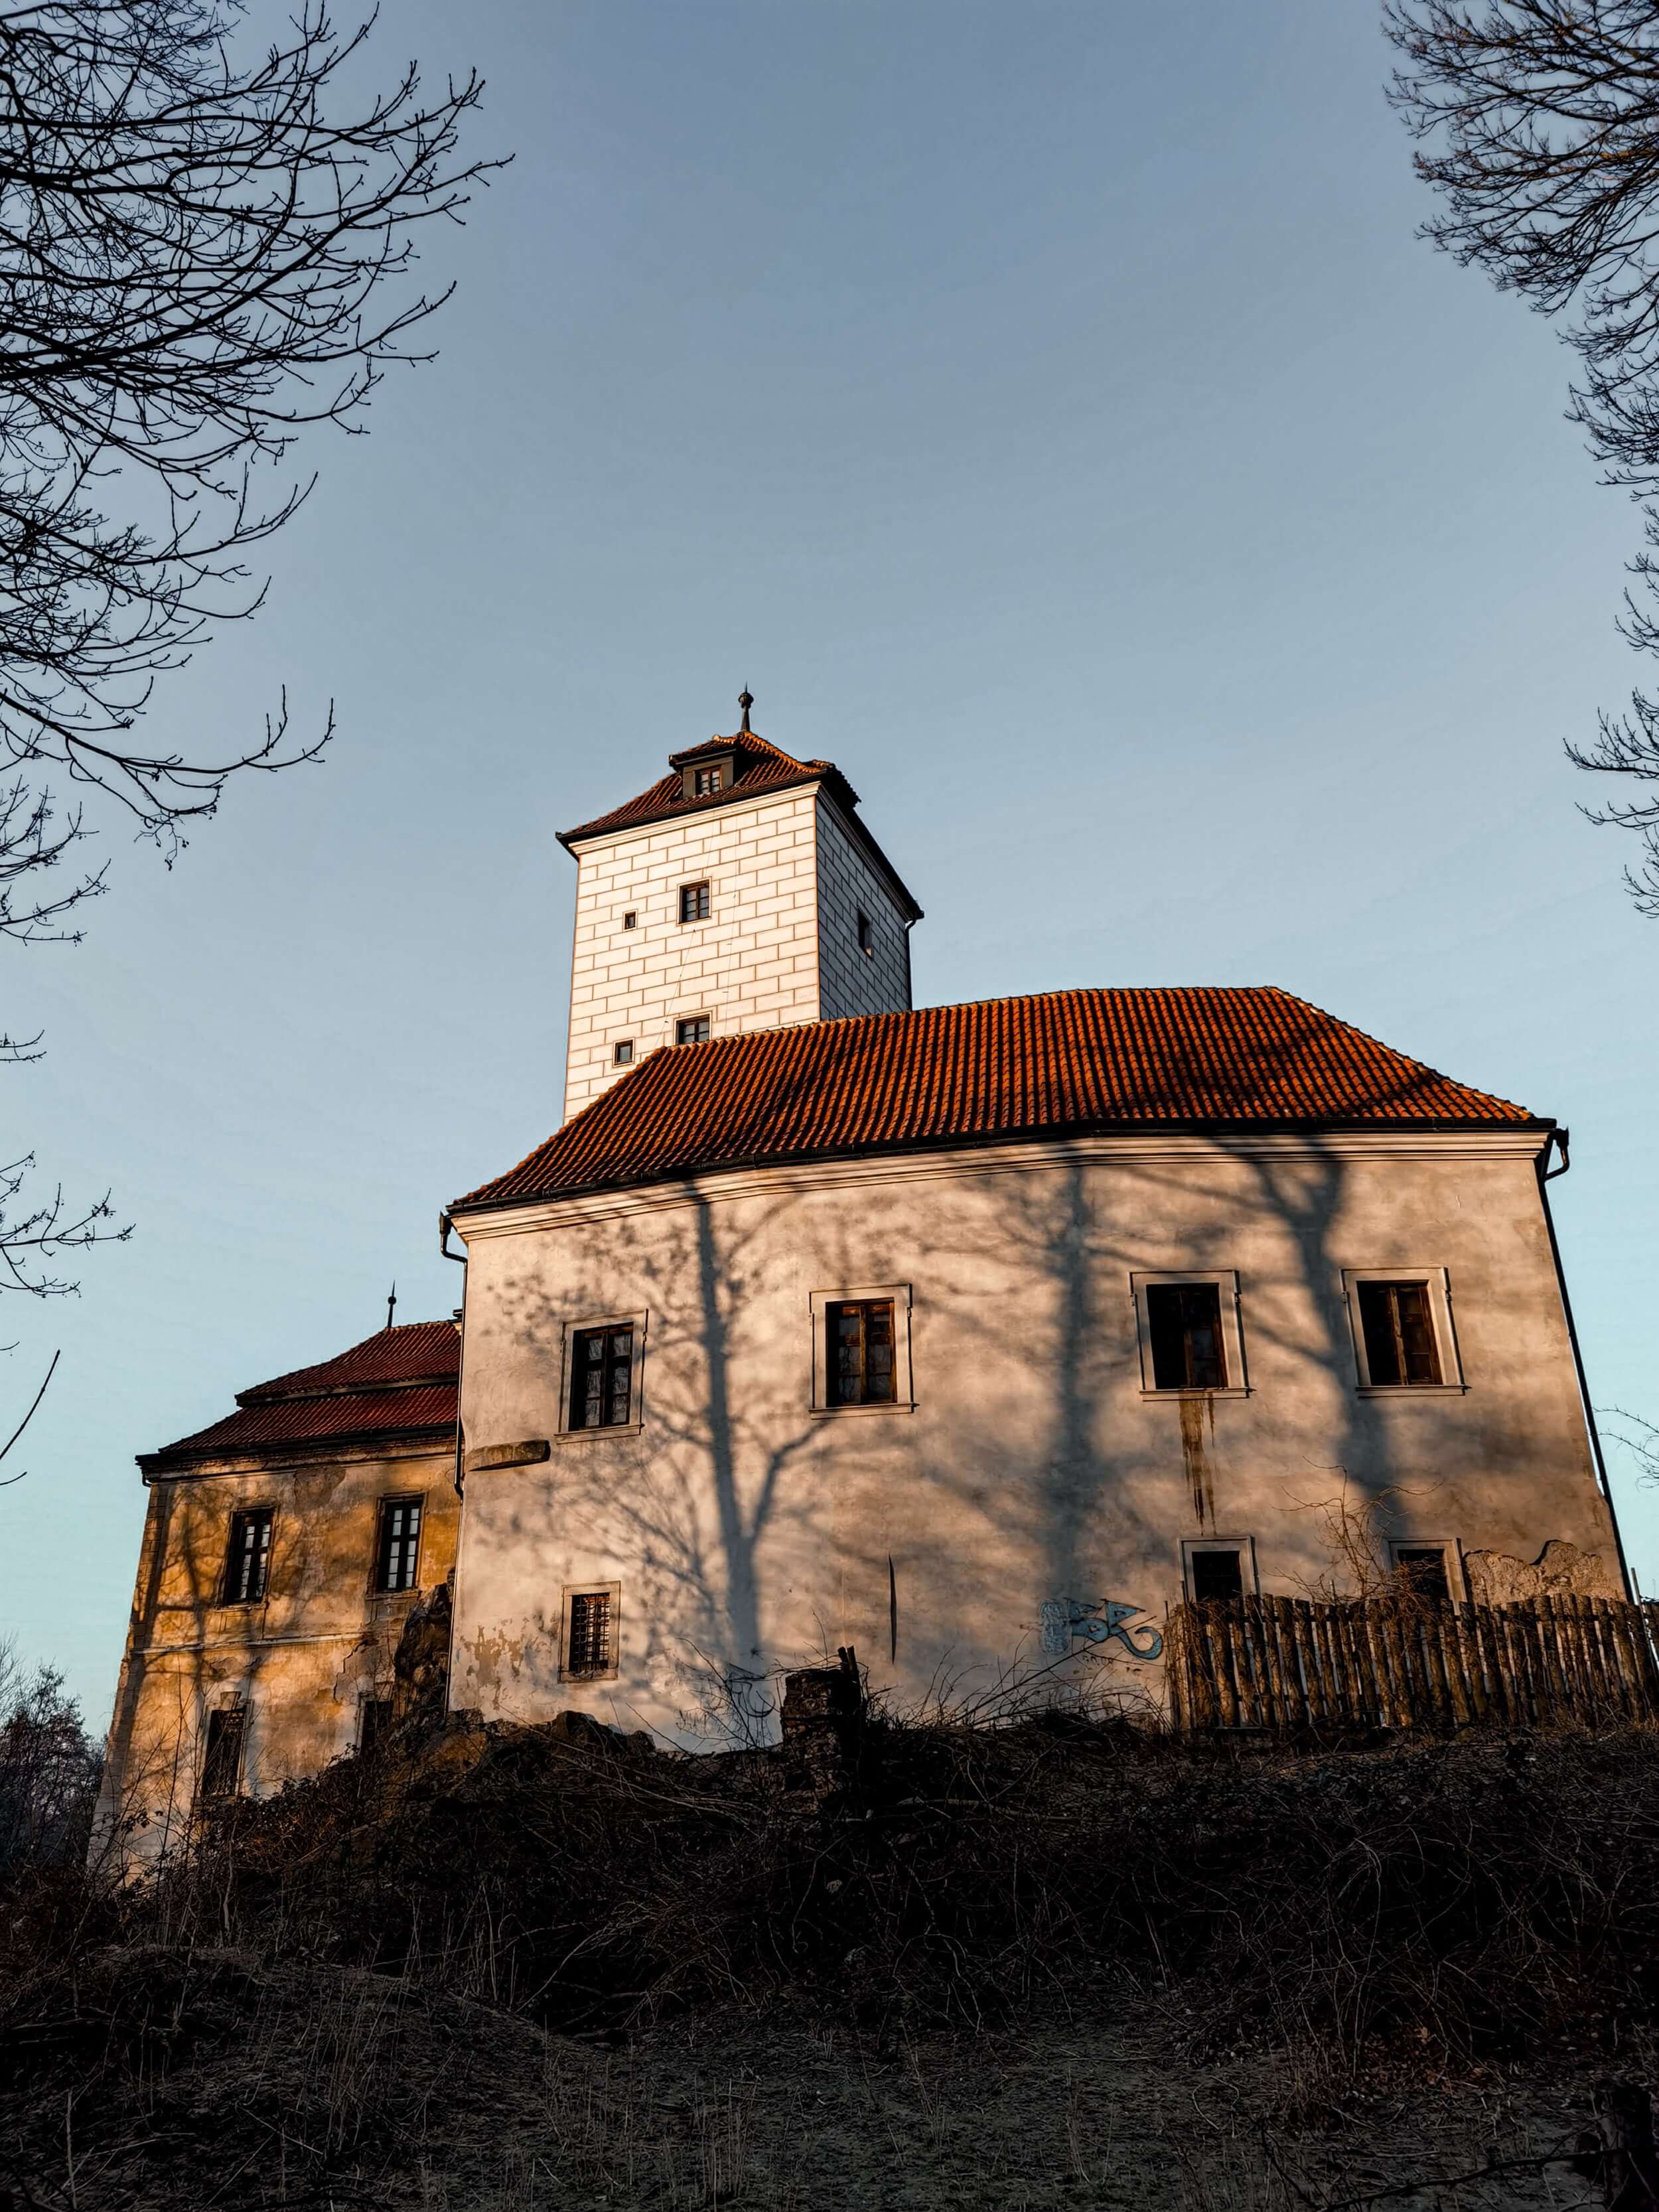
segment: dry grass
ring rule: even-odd
[[[684,1759],[567,1729],[448,1729],[260,1804],[240,1807],[190,1861],[138,1893],[100,1893],[60,1870],[14,1892],[0,1913],[0,2145],[17,2207],[361,2203],[514,2212],[580,2197],[651,2208],[838,2204],[842,2166],[944,2179],[915,2204],[1114,2203],[1115,2176],[1133,2167],[1145,2201],[1265,2211],[1346,2202],[1340,2181],[1285,2166],[1228,2105],[1154,2154],[1133,2124],[1165,2084],[1255,2081],[1254,2112],[1274,2108],[1281,2139],[1339,2112],[1352,2129],[1377,2083],[1503,2082],[1518,2064],[1560,2075],[1646,2050],[1659,1984],[1659,1739],[1640,1733],[1426,1745],[1362,1754],[1203,1753],[1114,1728],[1031,1723],[995,1730],[874,1725],[848,1789],[823,1802],[769,1752]],[[1504,2121],[1523,2160],[1560,2149],[1560,2139]],[[1035,2038],[1064,2055],[1042,2080],[1019,2068]],[[1461,2183],[1448,2203],[1508,2203],[1493,2183]],[[1020,2081],[1039,2129],[1007,2101]]]

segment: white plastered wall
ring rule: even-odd
[[[567,1120],[623,1072],[613,1058],[617,1040],[632,1039],[635,1062],[674,1038],[677,1020],[706,1012],[714,1036],[816,1019],[819,1013],[815,786],[586,842],[580,851],[565,1105]],[[711,912],[706,921],[678,921],[679,887],[704,879],[711,884]],[[623,917],[631,909],[637,927],[625,929]]]
[[[1342,1571],[1323,1509],[1382,1499],[1388,1539],[1445,1540],[1524,1578],[1551,1544],[1589,1594],[1620,1594],[1616,1541],[1591,1460],[1528,1135],[1457,1138],[1106,1139],[749,1172],[461,1221],[470,1255],[465,1420],[470,1443],[545,1436],[545,1462],[469,1476],[458,1580],[453,1703],[527,1722],[572,1705],[690,1743],[732,1717],[713,1688],[855,1645],[876,1686],[913,1705],[950,1686],[983,1691],[1003,1668],[1038,1665],[1041,1606],[1058,1597],[1133,1605],[1155,1626],[1181,1593],[1183,1540],[1249,1539],[1264,1591],[1300,1596]],[[1206,1398],[1144,1389],[1132,1275],[1193,1269],[1237,1276],[1248,1389]],[[1444,1267],[1456,1335],[1458,1388],[1366,1396],[1359,1389],[1343,1269]],[[821,1416],[812,1409],[812,1296],[843,1285],[891,1286],[908,1304],[914,1410]],[[626,1310],[647,1316],[637,1432],[558,1438],[562,1335],[591,1315]],[[558,1680],[557,1618],[566,1584],[620,1585],[620,1663],[616,1680],[590,1686]],[[1074,1663],[1156,1695],[1159,1675],[1114,1645]]]

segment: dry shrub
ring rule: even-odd
[[[1594,2043],[1648,2013],[1659,1992],[1659,1737],[1642,1732],[1468,1741],[1315,1756],[1197,1750],[1107,1726],[1031,1723],[1001,1729],[919,1728],[874,1722],[855,1786],[828,1802],[797,1788],[780,1753],[673,1757],[591,1728],[450,1728],[376,1762],[343,1764],[270,1802],[239,1804],[191,1860],[118,1911],[171,1942],[229,1943],[396,1972],[573,2030],[624,2030],[672,2012],[788,1990],[817,1996],[876,2027],[988,2021],[1036,2004],[1047,2014],[1091,2005],[1102,1972],[1160,2002],[1189,2045],[1213,2051],[1244,2042],[1307,2043],[1345,2070],[1383,2048],[1466,2058]]]

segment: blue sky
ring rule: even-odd
[[[447,1312],[459,1295],[434,1233],[441,1203],[524,1154],[559,1118],[573,869],[553,834],[643,787],[670,750],[731,726],[746,680],[758,729],[797,754],[836,758],[928,915],[914,942],[922,1002],[1085,984],[1277,981],[1455,1075],[1571,1123],[1574,1170],[1552,1190],[1595,1400],[1658,1414],[1654,977],[1659,938],[1620,892],[1621,840],[1584,824],[1561,744],[1643,676],[1612,626],[1638,518],[1595,474],[1562,413],[1569,359],[1550,327],[1414,238],[1426,206],[1382,89],[1389,59],[1370,7],[814,1],[386,3],[374,40],[384,77],[410,52],[435,73],[476,62],[490,82],[477,143],[518,159],[425,265],[459,280],[434,365],[390,380],[363,440],[313,440],[320,489],[273,549],[270,604],[161,692],[151,727],[182,750],[240,746],[286,686],[298,717],[340,716],[328,764],[239,788],[172,871],[113,831],[112,883],[80,947],[6,951],[8,1028],[46,1030],[50,1056],[7,1081],[11,1130],[74,1194],[112,1187],[133,1240],[88,1258],[78,1300],[9,1306],[0,1387],[21,1401],[56,1347],[64,1363],[0,1504],[0,1631],[63,1666],[98,1726],[112,1695],[144,1503],[132,1455],[216,1419],[240,1386],[332,1352],[377,1327],[394,1276],[404,1320]],[[1659,1500],[1614,1461],[1638,1571],[1659,1589]]]

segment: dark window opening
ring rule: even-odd
[[[693,796],[716,795],[723,787],[724,781],[722,766],[717,764],[695,769],[693,778]]]
[[[635,930],[637,926],[637,910],[628,910],[623,913],[623,930]]]
[[[1189,1582],[1193,1602],[1199,1605],[1240,1600],[1243,1594],[1243,1554],[1238,1550],[1201,1550],[1188,1553]]]
[[[833,1406],[894,1403],[896,1395],[894,1306],[890,1299],[830,1304],[827,1310],[829,1402]]]
[[[682,1045],[709,1040],[711,1033],[710,1018],[707,1014],[678,1020],[676,1025],[676,1044]]]
[[[570,1599],[568,1644],[565,1669],[567,1675],[578,1678],[607,1675],[613,1670],[613,1630],[611,1595],[608,1592],[574,1593]]]
[[[245,1737],[246,1708],[240,1705],[216,1709],[209,1713],[200,1793],[206,1801],[225,1800],[236,1795],[240,1783]]]
[[[391,1698],[377,1698],[363,1700],[360,1707],[359,1755],[366,1758],[374,1756],[384,1745],[391,1732],[393,1706]]]
[[[1417,1598],[1437,1604],[1449,1604],[1452,1596],[1444,1549],[1439,1547],[1396,1547],[1394,1563],[1399,1577]]]
[[[708,919],[711,910],[709,882],[704,881],[681,885],[679,896],[679,918],[682,924]]]
[[[1443,1379],[1426,1283],[1365,1282],[1357,1287],[1370,1383],[1374,1385],[1437,1384]]]
[[[233,1515],[224,1580],[224,1604],[255,1603],[263,1600],[266,1593],[274,1514],[273,1509],[260,1509]]]
[[[618,1327],[577,1331],[574,1337],[568,1426],[574,1431],[628,1425],[630,1417],[633,1334],[631,1324]]]
[[[860,910],[857,913],[857,941],[860,948],[866,956],[873,957],[874,948],[872,927],[867,915]]]
[[[1220,1291],[1215,1284],[1156,1284],[1146,1286],[1145,1297],[1156,1389],[1218,1389],[1228,1387],[1221,1328]]]
[[[389,1498],[381,1502],[377,1553],[376,1589],[382,1593],[397,1593],[415,1588],[416,1583],[422,1502],[415,1498]]]
[[[632,1063],[634,1057],[634,1041],[630,1039],[617,1040],[613,1049],[614,1065],[625,1066]]]

